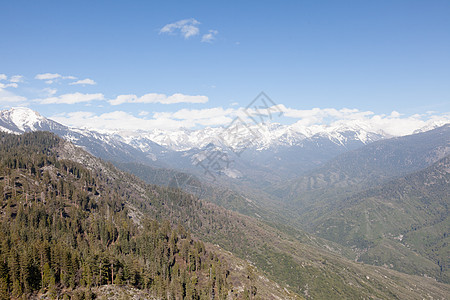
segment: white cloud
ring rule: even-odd
[[[203,35],[201,41],[203,42],[207,42],[211,43],[215,38],[218,33],[218,31],[216,30],[209,30],[209,32],[208,33]]]
[[[165,33],[173,34],[174,33],[179,33],[186,39],[192,36],[198,35],[199,33],[199,29],[198,25],[201,23],[196,20],[192,18],[190,19],[186,19],[178,21],[174,23],[171,23],[166,25],[160,30],[160,34]]]
[[[224,109],[221,107],[197,110],[184,109],[174,112],[160,112],[156,113],[150,118],[146,118],[147,112],[140,112],[137,117],[127,112],[121,111],[116,111],[98,115],[91,112],[81,111],[69,113],[64,113],[52,116],[51,119],[66,125],[77,127],[84,127],[102,131],[121,130],[150,130],[155,129],[176,130],[182,128],[194,128],[200,126],[226,126],[231,122],[236,114],[236,110],[232,109]]]
[[[94,85],[97,83],[94,80],[87,78],[86,79],[80,80],[70,83],[70,85]]]
[[[117,105],[125,103],[159,103],[164,104],[187,103],[204,103],[208,102],[208,97],[199,95],[194,96],[186,95],[180,93],[176,93],[170,96],[166,96],[165,94],[149,93],[139,97],[133,94],[125,95],[120,95],[114,99],[108,102],[112,105]]]
[[[422,116],[414,115],[407,117],[402,117],[398,116],[397,117],[395,113],[388,116],[382,115],[375,115],[370,118],[360,120],[372,128],[373,130],[382,131],[394,136],[401,136],[411,134],[416,130],[424,127],[429,124],[429,119],[425,118],[422,118]]]
[[[43,91],[45,95],[50,96],[52,96],[56,94],[57,93],[57,89],[47,88],[45,88],[41,91]]]
[[[434,122],[437,124],[444,124],[450,121],[449,115],[441,114],[443,115],[417,115],[405,116],[394,110],[389,114],[376,114],[371,111],[361,111],[357,109],[351,109],[345,108],[341,109],[327,108],[315,108],[308,110],[300,110],[287,108],[283,105],[279,105],[284,112],[284,116],[299,119],[294,125],[298,127],[304,127],[327,126],[331,128],[346,126],[356,128],[360,128],[375,132],[383,132],[395,136],[401,136],[411,134],[416,130],[429,125]]]
[[[128,94],[130,95],[120,95],[115,98],[115,99],[107,101],[112,105],[119,105],[125,103],[137,103],[137,99],[138,99],[136,95]]]
[[[13,83],[18,83],[23,82],[23,80],[24,76],[20,75],[15,75],[11,77],[9,81]]]
[[[8,87],[16,88],[18,87],[18,83],[23,81],[23,76],[19,75],[15,75],[11,77],[10,76],[9,83],[0,83],[0,89],[1,89],[10,88]],[[6,80],[9,78],[4,74],[0,74],[0,80]]]
[[[10,87],[17,88],[18,86],[18,84],[16,83],[10,83],[6,84],[0,83],[0,89],[2,89]]]
[[[27,104],[27,98],[20,96],[8,91],[4,90],[0,87],[0,104],[5,104],[13,106],[23,106]]]
[[[198,109],[183,109],[173,112],[157,112],[152,116],[156,119],[170,119],[181,120],[192,125],[190,127],[199,125],[204,126],[211,126],[226,125],[230,123],[237,114],[237,110],[229,108],[230,109],[224,109],[221,107],[214,107],[216,108]]]
[[[342,108],[344,109],[327,108],[323,109],[319,108],[315,108],[308,110],[299,110],[295,109],[287,108],[283,105],[279,105],[279,108],[283,111],[285,116],[288,117],[301,119],[300,122],[305,126],[322,123],[330,119],[345,119],[347,120],[358,119],[371,115],[375,114],[370,111],[359,111],[358,109],[354,109]]]
[[[36,99],[35,101],[39,102],[41,104],[73,104],[85,102],[89,102],[97,100],[104,100],[104,95],[100,93],[90,94],[85,94],[77,92],[77,93],[68,94],[64,94],[56,97],[50,97],[43,99]]]
[[[246,118],[243,107],[231,108],[214,107],[203,109],[183,109],[172,112],[156,112],[150,118],[148,112],[142,111],[136,116],[124,111],[116,111],[98,115],[90,112],[84,112],[66,113],[54,116],[53,119],[67,125],[79,127],[85,127],[100,130],[150,130],[154,129],[175,130],[182,128],[196,128],[208,126],[228,126],[237,115],[252,124],[252,120]],[[331,132],[337,128],[347,127],[351,129],[360,129],[375,132],[383,132],[395,136],[411,134],[416,130],[428,126],[442,125],[450,122],[450,114],[419,115],[405,116],[395,111],[389,114],[375,114],[370,111],[362,111],[355,109],[316,108],[308,110],[299,110],[288,108],[280,104],[277,108],[283,110],[285,114],[294,119],[292,126],[301,132],[305,129],[313,133],[327,131]]]
[[[37,74],[35,77],[35,79],[42,80],[51,80],[59,78],[63,77],[62,76],[62,75],[55,73],[44,73],[42,74]]]
[[[400,113],[396,111],[392,111],[390,116],[394,118],[397,118],[401,116],[401,114]]]
[[[149,115],[149,112],[147,111],[140,111],[138,115],[140,116],[144,116]]]
[[[42,74],[37,74],[35,77],[35,79],[41,80],[45,80],[45,83],[48,84],[52,84],[60,79],[67,79],[74,80],[78,78],[74,76],[64,76],[60,74],[56,73],[44,73]]]
[[[136,117],[124,111],[116,111],[99,115],[96,115],[90,112],[81,112],[64,113],[50,117],[52,119],[63,124],[76,127],[91,128],[102,131],[109,130],[139,130],[137,129],[149,130],[159,128],[171,130],[178,129],[182,127],[190,127],[188,123],[186,122],[163,118],[157,119],[147,119]]]
[[[194,96],[186,95],[179,93],[175,93],[164,100],[160,103],[166,104],[183,103],[205,103],[209,100],[207,96],[198,95]]]

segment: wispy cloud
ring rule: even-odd
[[[218,31],[216,30],[209,30],[209,32],[208,33],[203,35],[201,41],[204,42],[212,43],[218,33]]]
[[[191,19],[186,19],[165,25],[164,27],[160,29],[160,34],[166,33],[171,34],[175,34],[179,33],[180,34],[186,39],[193,36],[198,35],[200,31],[198,25],[200,25],[200,22],[193,18],[189,18]]]
[[[139,97],[133,94],[125,95],[120,95],[114,99],[108,102],[112,105],[119,105],[125,103],[159,103],[164,104],[187,103],[204,103],[208,102],[208,97],[199,95],[194,96],[186,95],[180,93],[176,93],[170,96],[163,94],[149,93]]]
[[[156,113],[150,118],[145,117],[146,113],[139,113],[137,117],[127,112],[121,111],[116,111],[98,115],[91,112],[81,111],[68,113],[64,113],[52,116],[51,119],[66,125],[77,127],[82,127],[91,128],[102,131],[115,130],[150,130],[154,129],[175,130],[182,128],[193,128],[197,126],[224,126],[230,123],[235,114],[235,110],[218,107],[216,108],[196,110],[183,109],[176,112],[166,112]]]
[[[82,111],[71,113],[65,113],[53,116],[52,119],[67,125],[78,127],[86,127],[99,130],[150,130],[154,129],[175,130],[182,128],[190,128],[226,126],[237,116],[245,119],[246,115],[243,107],[229,108],[216,107],[201,109],[182,109],[172,112],[157,112],[150,116],[148,112],[142,111],[136,115],[123,111],[117,111],[101,114]],[[283,108],[284,115],[294,119],[294,123],[287,125],[300,132],[307,132],[308,135],[326,131],[332,132],[338,128],[360,129],[375,132],[381,132],[396,136],[407,135],[426,126],[440,126],[450,122],[450,114],[430,114],[406,116],[394,111],[389,114],[375,114],[369,111],[362,111],[355,109],[316,108],[308,110],[299,110],[287,108],[280,104],[278,108]],[[247,121],[251,124],[252,120]]]
[[[19,75],[14,75],[8,78],[7,74],[0,74],[0,80],[5,82],[4,83],[0,82],[0,105],[13,106],[24,106],[28,104],[28,99],[25,97],[16,94],[12,92],[4,89],[12,87],[13,88],[18,88],[18,83],[23,81],[23,76]]]
[[[18,83],[23,82],[23,80],[24,76],[20,75],[14,75],[9,78],[9,80],[8,80],[8,76],[5,74],[0,74],[0,80],[2,81],[9,81],[9,83],[0,83],[0,88],[6,88],[11,87],[16,88],[18,87]]]
[[[47,88],[45,88],[41,91],[47,96],[52,96],[56,94],[57,93],[57,89]]]
[[[157,112],[152,116],[156,119],[168,119],[184,121],[192,126],[188,127],[198,126],[196,125],[205,126],[213,126],[226,125],[230,123],[233,119],[232,118],[236,116],[237,112],[236,110],[231,108],[225,109],[221,107],[214,107],[216,108],[196,109],[183,109],[173,112]]]
[[[396,111],[393,111],[389,114],[376,114],[371,111],[363,111],[356,109],[352,109],[344,108],[340,109],[330,108],[315,108],[307,110],[301,110],[288,108],[283,105],[278,105],[284,111],[284,116],[292,118],[299,119],[293,126],[298,128],[302,127],[304,128],[308,127],[311,130],[320,130],[324,127],[331,129],[338,127],[346,126],[353,128],[360,128],[366,130],[377,132],[383,132],[395,136],[401,136],[411,134],[416,130],[424,127],[432,123],[440,125],[450,122],[450,114],[416,114],[408,116],[403,115]]]
[[[11,77],[9,81],[13,83],[18,83],[23,82],[23,80],[24,76],[20,75],[15,75]]]
[[[73,80],[78,78],[77,77],[69,75],[68,76],[64,76],[60,74],[56,73],[44,73],[40,74],[35,75],[35,79],[41,80],[45,80],[45,83],[50,84],[54,83],[56,80],[61,79],[69,79]]]
[[[91,112],[79,111],[78,112],[64,113],[52,116],[51,119],[66,125],[83,128],[91,128],[102,131],[105,130],[135,130],[140,129],[149,130],[157,128],[161,128],[169,130],[172,129],[178,129],[182,127],[187,127],[190,125],[185,122],[166,118],[154,119],[147,119],[136,117],[128,112],[120,111],[116,111],[97,115]]]
[[[0,87],[0,104],[4,105],[21,106],[27,105],[27,98],[15,94],[9,91],[5,90]]]
[[[326,119],[330,120],[343,119],[349,120],[356,119],[360,119],[364,118],[368,116],[374,115],[374,113],[370,111],[361,111],[357,109],[352,109],[344,108],[340,109],[330,108],[315,108],[307,110],[300,110],[296,109],[288,108],[283,105],[279,105],[279,107],[284,113],[286,117],[301,119],[304,125],[311,125],[319,123],[323,123]]]
[[[78,93],[65,94],[58,96],[54,97],[50,97],[42,99],[36,99],[35,101],[40,103],[41,104],[70,104],[83,103],[99,100],[103,100],[105,99],[104,95],[100,93],[90,94],[85,94],[77,92]]]
[[[50,80],[63,77],[62,76],[62,75],[55,73],[45,73],[41,74],[37,74],[35,77],[35,79],[42,80]]]
[[[6,84],[0,83],[0,89],[2,89],[10,87],[17,88],[18,86],[18,84],[16,83],[8,83]]]
[[[94,85],[97,83],[93,80],[88,78],[81,80],[79,80],[68,84],[71,85]]]

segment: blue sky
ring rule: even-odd
[[[260,91],[265,91],[275,102],[290,110],[292,123],[304,115],[299,110],[350,108],[388,116],[395,110],[406,117],[433,111],[438,115],[450,113],[450,1],[166,1],[1,1],[0,18],[1,45],[0,50],[0,74],[0,109],[24,104],[44,115],[77,126],[104,115],[119,118],[132,117],[156,121],[145,123],[152,127],[172,120],[185,121],[188,116],[198,115],[223,120],[215,122],[180,122],[185,127],[216,125],[227,122],[239,107],[247,105]],[[156,120],[158,116],[166,119]]]

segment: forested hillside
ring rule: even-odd
[[[250,200],[244,197],[238,192],[224,185],[216,184],[212,184],[201,180],[195,175],[170,169],[152,167],[147,165],[136,163],[126,163],[114,162],[114,165],[120,169],[135,175],[147,183],[155,185],[177,188],[194,195],[200,199],[205,199],[222,207],[250,216],[263,217],[264,219],[273,221],[281,216],[273,213],[275,204],[265,201],[263,206],[260,202]]]
[[[1,215],[2,237],[2,295],[71,294],[82,291],[89,296],[101,284],[133,286],[150,294],[170,297],[170,293],[175,293],[175,298],[209,298],[214,294],[216,298],[230,297],[241,298],[290,298],[297,297],[289,289],[315,299],[344,298],[416,298],[430,296],[441,299],[450,291],[448,286],[430,279],[407,275],[387,269],[352,262],[337,255],[339,249],[324,250],[312,245],[315,237],[302,234],[297,238],[271,224],[233,212],[199,199],[178,189],[145,184],[134,176],[119,171],[115,167],[48,133],[28,133],[21,136],[2,134],[1,139],[1,186],[3,190]],[[300,243],[300,239],[310,239],[311,243]],[[210,247],[209,241],[220,246]]]
[[[58,158],[53,150],[63,141],[48,133],[34,133],[20,136],[2,134],[0,146],[0,191],[2,191],[0,225],[0,298],[5,299],[24,296],[29,297],[39,292],[51,297],[66,295],[90,299],[94,296],[90,288],[107,284],[126,285],[147,291],[157,297],[196,299],[225,298],[228,294],[233,295],[233,287],[230,283],[230,265],[225,261],[220,260],[217,253],[207,250],[205,244],[192,236],[183,226],[173,226],[167,221],[159,222],[144,215],[134,219],[119,188],[76,162]],[[256,285],[251,285],[235,292],[235,296],[257,295]]]
[[[315,220],[312,224],[314,232],[323,237],[352,247],[359,252],[359,259],[368,263],[390,266],[398,270],[413,274],[426,274],[447,283],[450,281],[449,268],[449,232],[450,174],[450,155],[425,169],[388,182],[380,186],[356,194],[348,198],[330,214],[325,214]]]

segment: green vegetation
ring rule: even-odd
[[[427,132],[375,142],[356,150],[342,154],[315,170],[290,182],[266,188],[266,191],[284,200],[284,204],[276,214],[286,217],[277,219],[285,224],[303,229],[326,240],[341,244],[342,249],[338,252],[347,257],[370,264],[391,268],[405,273],[432,277],[442,282],[450,283],[449,259],[450,255],[449,240],[449,217],[448,204],[450,199],[449,188],[450,181],[448,148],[450,129],[448,125]],[[350,248],[354,256],[349,255]]]
[[[448,235],[449,221],[448,205],[450,198],[448,188],[450,181],[450,157],[447,156],[424,170],[391,181],[380,186],[356,194],[348,198],[342,206],[332,212],[316,219],[313,223],[313,230],[319,235],[327,239],[339,242],[361,252],[360,261],[377,265],[385,265],[406,273],[431,276],[443,282],[450,282]]]
[[[112,189],[100,178],[81,165],[67,160],[60,160],[49,150],[61,141],[50,134],[38,133],[20,136],[2,135],[0,147],[0,182],[2,213],[0,219],[0,299],[29,295],[40,291],[54,297],[64,292],[69,294],[78,287],[92,287],[107,284],[125,284],[151,291],[155,296],[192,299],[209,298],[213,295],[223,299],[230,289],[227,279],[230,272],[214,252],[207,251],[203,243],[194,239],[181,225],[173,229],[168,221],[160,222],[144,218],[137,223],[130,219],[126,204],[117,190]]]
[[[193,294],[192,298],[210,298],[213,292],[216,298],[230,297],[237,298],[296,298],[295,294],[283,289],[287,287],[300,294],[318,299],[341,298],[417,298],[429,295],[442,299],[449,291],[449,287],[430,279],[411,276],[386,269],[352,262],[328,251],[302,243],[291,235],[300,233],[285,226],[278,226],[230,211],[175,188],[150,185],[144,183],[132,175],[118,171],[114,166],[93,157],[82,150],[47,133],[31,133],[20,136],[2,134],[0,148],[0,173],[2,242],[0,255],[3,260],[0,287],[5,295],[27,295],[43,293],[47,295],[66,294],[73,296],[81,291],[98,293],[104,289],[100,285],[116,286],[121,283],[155,295],[170,297],[170,293],[175,293],[175,298]],[[217,244],[229,253],[209,244]],[[284,284],[277,287],[271,280]],[[301,239],[314,238],[304,235]]]
[[[201,199],[205,199],[222,207],[250,216],[265,216],[269,218],[273,217],[272,213],[268,216],[267,212],[243,197],[238,193],[228,188],[222,186],[209,184],[205,182],[201,182],[196,176],[188,173],[179,172],[171,169],[157,168],[138,163],[124,163],[114,162],[115,166],[138,177],[149,184],[174,188],[179,188],[185,192],[192,194]]]

